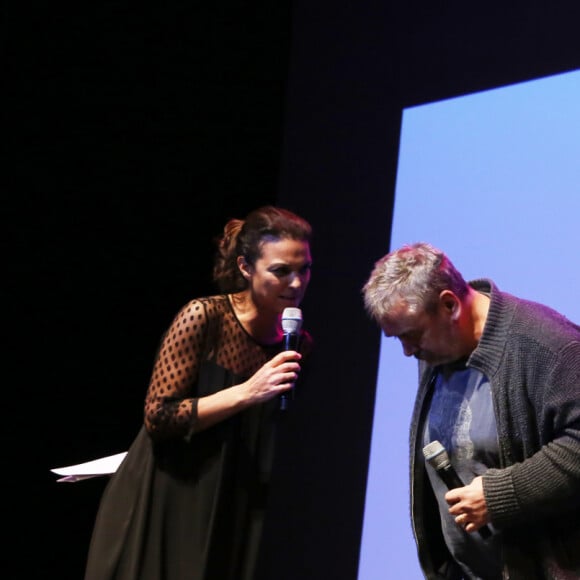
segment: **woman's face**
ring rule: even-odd
[[[245,265],[242,269],[249,282],[249,290],[255,304],[260,310],[280,313],[287,307],[296,307],[301,303],[310,279],[312,261],[309,242],[285,238],[278,240],[263,241],[261,255],[256,261],[254,265]]]

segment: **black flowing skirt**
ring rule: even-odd
[[[124,460],[105,488],[98,511],[88,555],[85,580],[252,580],[257,557],[265,508],[274,441],[274,423],[276,402],[269,402],[243,412],[186,440],[153,442],[143,426],[132,444]],[[202,391],[209,392],[239,381],[225,369],[212,365],[202,373]]]

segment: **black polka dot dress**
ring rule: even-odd
[[[279,403],[276,399],[251,408],[196,434],[197,399],[246,380],[282,348],[281,344],[262,346],[245,332],[235,315],[227,295],[192,300],[178,313],[162,340],[155,361],[145,403],[144,424],[119,468],[108,483],[99,506],[88,555],[85,580],[252,580],[268,489]],[[313,342],[305,331],[301,342],[303,354],[307,354]]]

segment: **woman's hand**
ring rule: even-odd
[[[262,403],[271,399],[292,388],[298,377],[300,369],[299,361],[301,357],[300,353],[292,350],[288,350],[279,353],[274,357],[263,365],[252,377],[240,385],[242,391],[247,404],[252,405]]]
[[[195,432],[201,431],[251,406],[265,402],[292,388],[300,370],[299,360],[302,358],[299,352],[288,350],[280,353],[264,364],[251,378],[244,382],[218,391],[212,394],[198,399],[197,404],[197,418],[195,426]]]

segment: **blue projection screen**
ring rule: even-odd
[[[403,110],[393,223],[390,248],[395,248],[407,242],[426,241],[444,250],[467,279],[491,277],[502,290],[552,306],[576,322],[580,322],[580,265],[580,70]],[[404,357],[399,341],[382,337],[359,567],[359,580],[419,580],[423,577],[418,564],[410,522],[408,489],[408,430],[417,382],[416,360]]]

